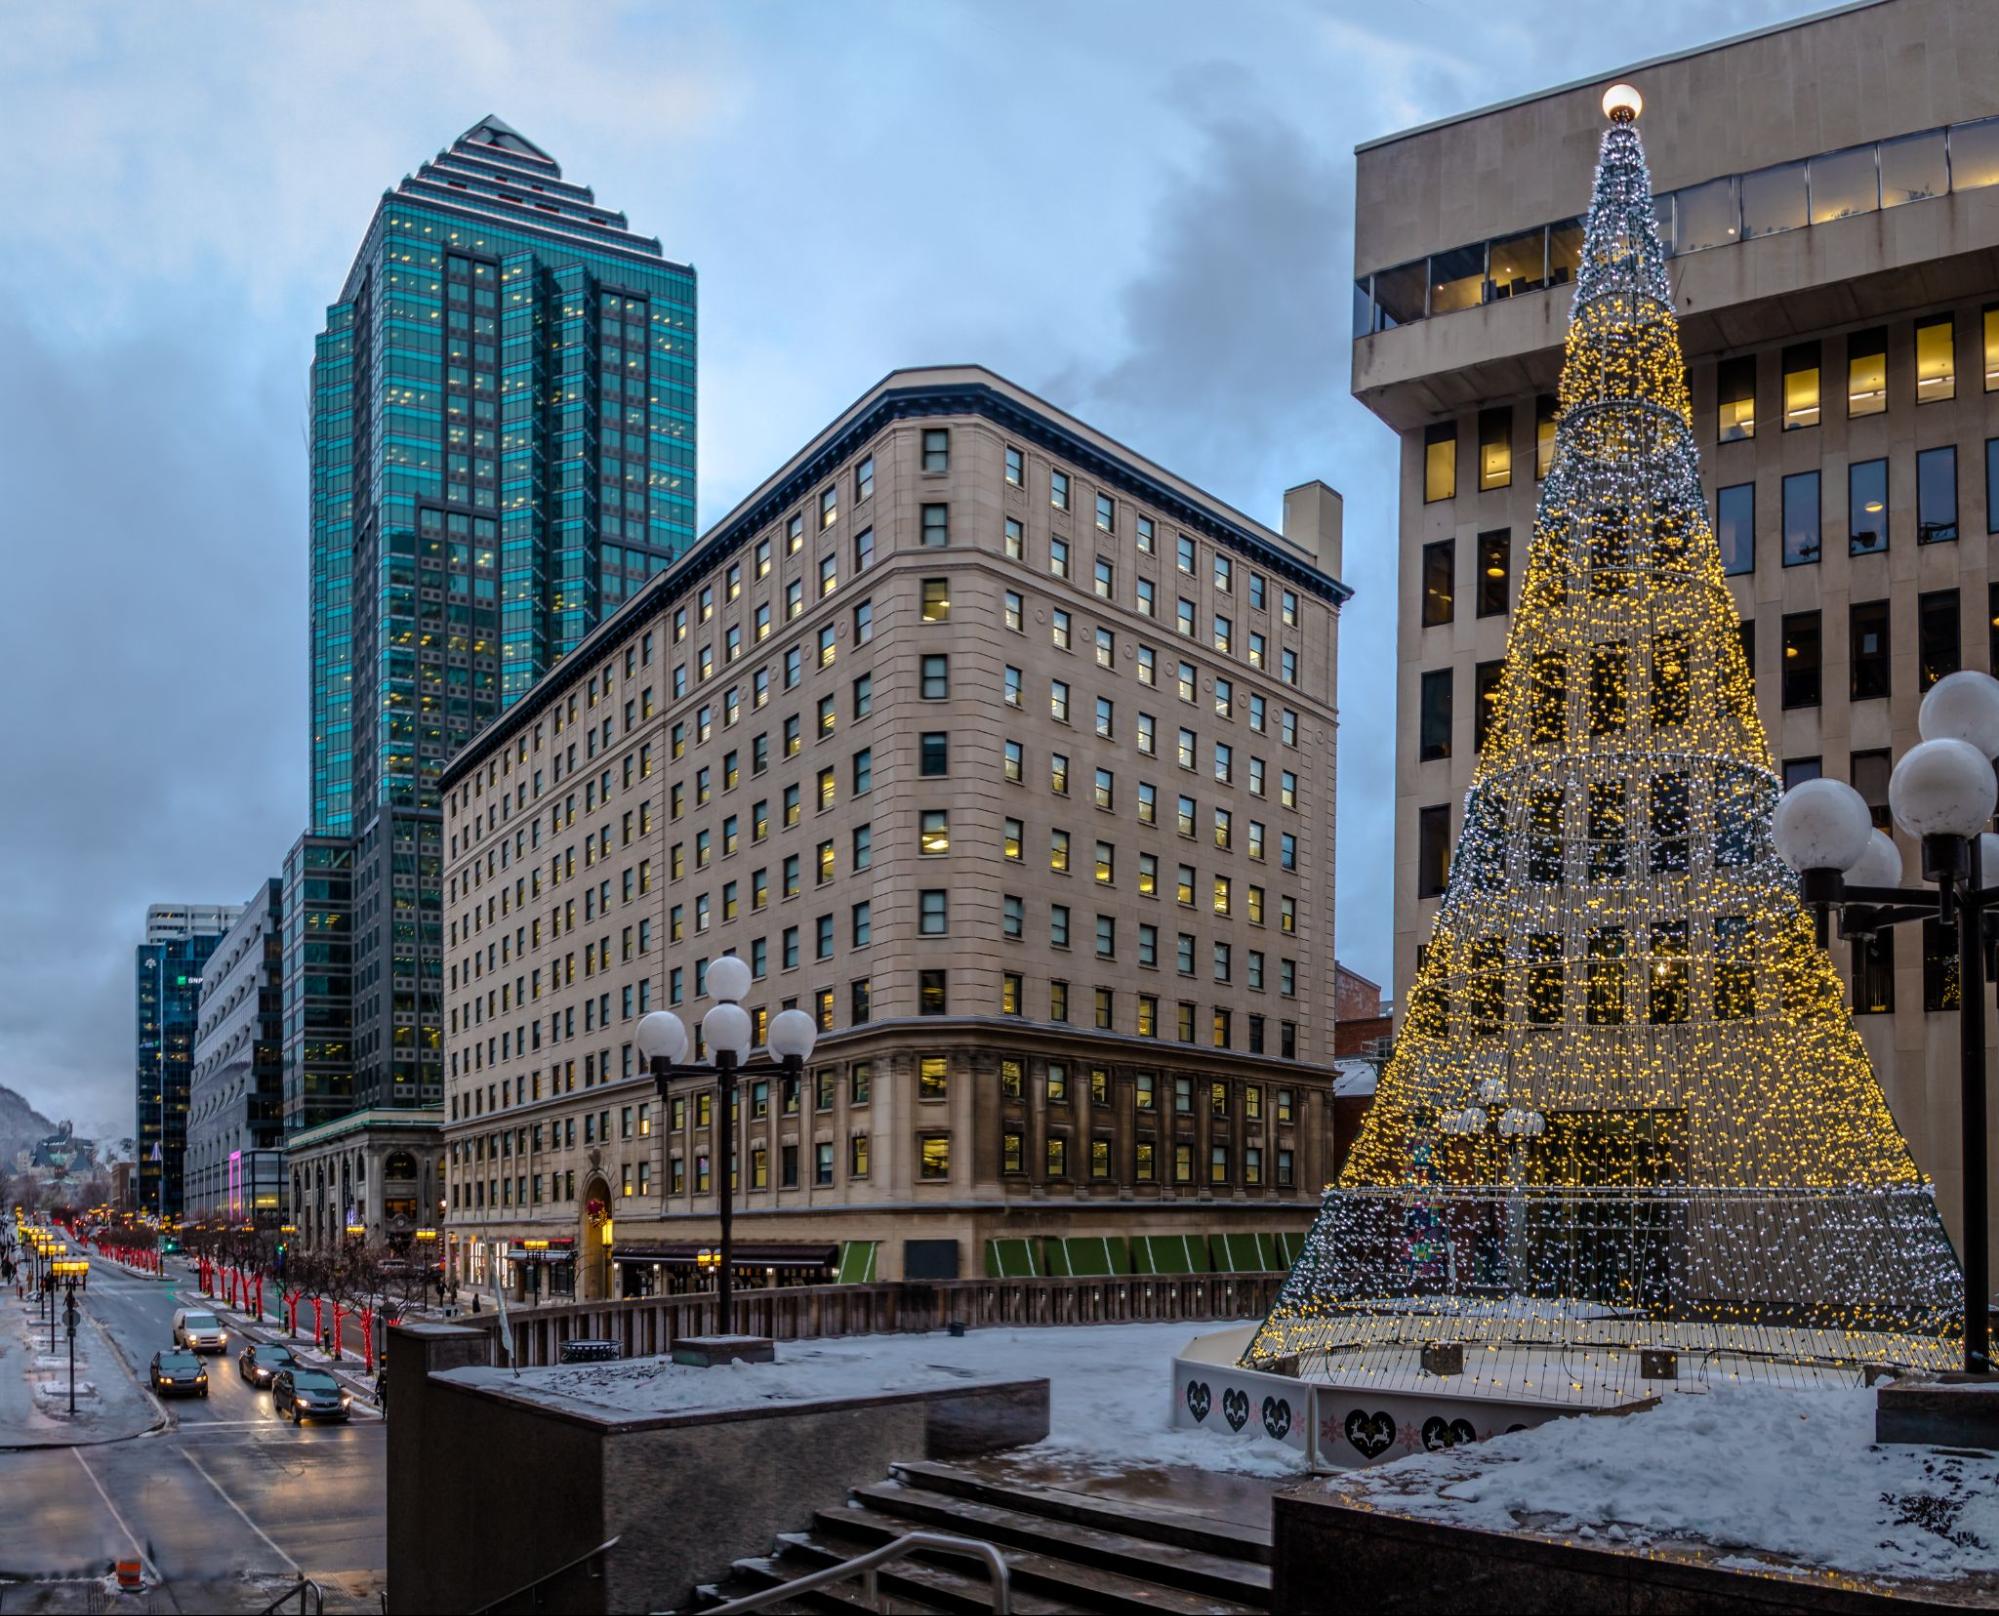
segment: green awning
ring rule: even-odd
[[[836,1272],[836,1283],[847,1284],[871,1283],[876,1279],[879,1241],[846,1241],[841,1245]]]
[[[1267,1237],[1275,1247],[1276,1269],[1287,1270],[1296,1264],[1303,1250],[1306,1237],[1305,1232],[1281,1232]]]
[[[997,1238],[986,1241],[985,1260],[986,1273],[988,1278],[1046,1277],[1046,1269],[1035,1242],[1025,1238]]]
[[[1067,1237],[1047,1239],[1043,1242],[1047,1274],[1058,1277],[1087,1277],[1124,1275],[1132,1272],[1127,1242],[1121,1237]]]
[[[1203,1236],[1160,1235],[1131,1237],[1131,1270],[1137,1274],[1171,1274],[1204,1273],[1210,1271],[1208,1240]]]
[[[1260,1237],[1253,1233],[1225,1233],[1210,1235],[1209,1242],[1213,1272],[1252,1273],[1269,1271],[1273,1264],[1265,1251]]]

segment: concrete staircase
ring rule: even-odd
[[[845,1505],[818,1511],[809,1530],[782,1536],[771,1556],[737,1562],[724,1583],[702,1590],[704,1606],[778,1587],[881,1546],[913,1530],[927,1530],[986,1541],[1001,1550],[1012,1576],[1013,1610],[1024,1616],[1079,1612],[1162,1612],[1185,1616],[1268,1611],[1271,1602],[1269,1529],[1217,1523],[1190,1514],[932,1462],[895,1464],[887,1481],[855,1490]],[[986,1612],[992,1608],[985,1569],[963,1556],[923,1556],[900,1560],[879,1574],[886,1609],[898,1612]],[[770,1609],[868,1611],[858,1578],[799,1595]]]

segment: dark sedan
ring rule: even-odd
[[[278,1372],[299,1366],[291,1348],[283,1343],[253,1343],[237,1356],[240,1379],[260,1387],[269,1387]]]
[[[180,1395],[208,1397],[209,1385],[206,1367],[198,1356],[190,1351],[176,1349],[156,1353],[150,1363],[150,1379],[153,1391],[161,1396]]]
[[[295,1424],[301,1424],[307,1419],[327,1419],[348,1420],[351,1397],[330,1374],[317,1370],[295,1367],[279,1371],[272,1381],[273,1411],[279,1414],[289,1413]]]

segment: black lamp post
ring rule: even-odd
[[[68,1347],[68,1412],[73,1416],[76,1411],[75,1351],[78,1316],[76,1295],[79,1283],[86,1277],[90,1266],[87,1258],[71,1257],[56,1260],[52,1265],[51,1285],[58,1280],[63,1282],[65,1294],[65,1319]]]
[[[703,1039],[713,1058],[713,1067],[683,1063],[689,1045],[685,1025],[670,1011],[653,1011],[640,1020],[636,1039],[657,1085],[664,1110],[672,1082],[678,1078],[714,1075],[720,1109],[718,1206],[720,1227],[718,1295],[721,1334],[733,1335],[735,1106],[738,1072],[750,1049],[753,1032],[751,1018],[739,1003],[753,981],[747,963],[730,954],[714,960],[707,969],[705,987],[716,1003],[701,1020]],[[806,1013],[787,1009],[771,1019],[768,1048],[782,1071],[796,1076],[816,1041],[817,1027]]]
[[[1830,911],[1839,909],[1841,936],[1863,941],[1883,929],[1926,919],[1957,927],[1960,976],[1960,1064],[1965,1373],[1982,1375],[1991,1372],[1985,997],[1992,932],[1985,915],[1999,906],[1999,886],[1984,886],[1986,864],[1999,874],[1999,838],[1986,833],[1998,796],[1992,759],[1999,754],[1999,680],[1969,669],[1940,680],[1924,699],[1918,724],[1925,739],[1901,758],[1890,780],[1890,807],[1897,825],[1921,841],[1924,887],[1904,887],[1901,855],[1890,838],[1872,828],[1870,807],[1850,785],[1829,778],[1805,782],[1785,793],[1772,824],[1779,854],[1799,875],[1800,897],[1816,914],[1820,943],[1827,941]]]

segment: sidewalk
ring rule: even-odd
[[[32,1302],[0,1298],[0,1449],[94,1445],[136,1436],[164,1425],[164,1415],[136,1378],[144,1370],[127,1368],[106,1333],[85,1307],[80,1307],[76,1348],[77,1414],[68,1414],[68,1345],[62,1315],[58,1309],[53,1354],[49,1348],[49,1332]]]

